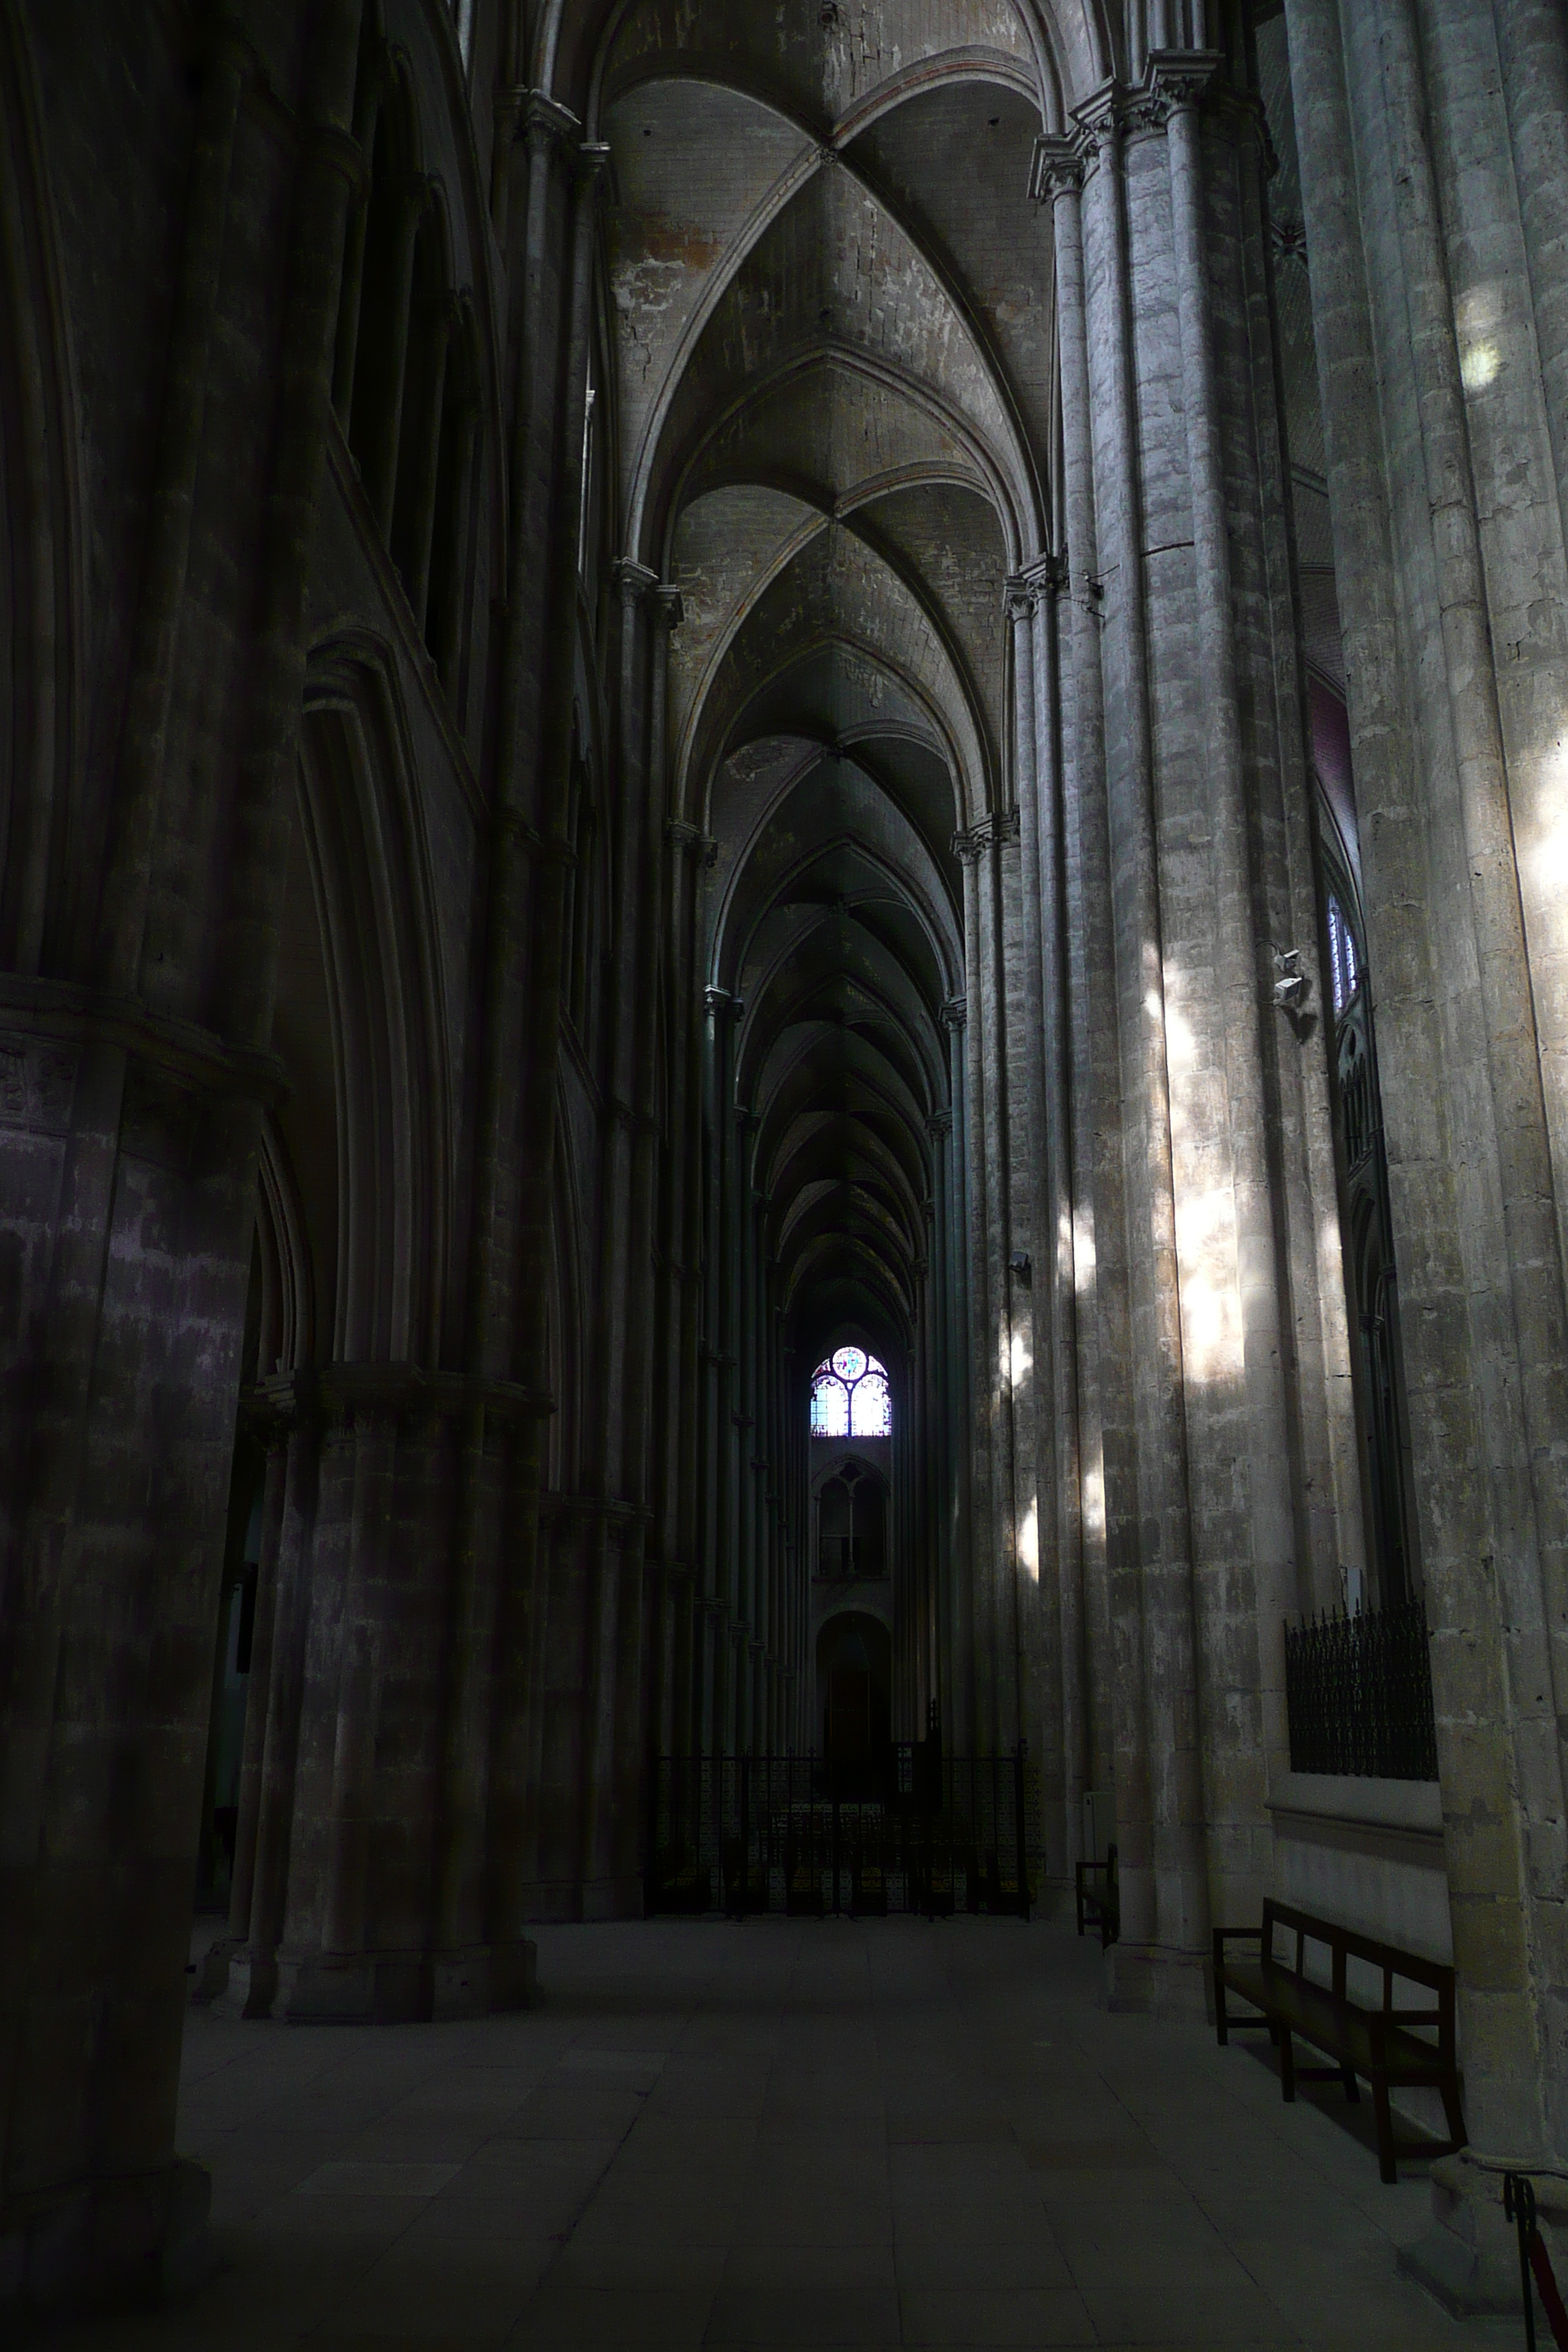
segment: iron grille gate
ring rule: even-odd
[[[983,1913],[1029,1917],[1025,1752],[974,1758],[941,1756],[922,1742],[898,1744],[871,1759],[847,1764],[811,1755],[658,1758],[654,1765],[646,1904],[648,1914],[773,1913],[806,1916]]]
[[[1310,1773],[1436,1781],[1438,1777],[1426,1620],[1420,1597],[1376,1611],[1336,1614],[1285,1630],[1288,1715],[1292,1770]]]

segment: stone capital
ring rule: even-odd
[[[717,986],[710,986],[704,989],[703,1001],[708,1013],[716,1020],[726,1016],[738,1020],[743,1015],[743,1003],[742,999]]]
[[[612,576],[625,604],[631,605],[642,601],[659,586],[658,574],[634,558],[623,557],[615,563]]]
[[[1125,126],[1126,91],[1123,86],[1112,80],[1105,82],[1072,112],[1077,130],[1073,143],[1084,168],[1098,163],[1101,153],[1116,142]]]
[[[989,814],[966,832],[956,833],[952,838],[952,852],[963,864],[976,864],[987,851],[1016,844],[1021,840],[1021,819],[1019,810],[1016,807]]]
[[[1060,553],[1047,551],[1033,560],[1016,577],[1019,583],[1032,592],[1037,602],[1058,593],[1068,581],[1068,568],[1066,557]]]
[[[590,194],[596,194],[603,189],[614,203],[618,196],[611,146],[602,142],[584,142],[577,149],[574,160],[574,172],[579,188]]]
[[[668,845],[679,854],[710,862],[717,845],[700,828],[683,819],[672,817],[666,824],[666,838]]]
[[[1007,619],[1016,625],[1032,622],[1038,593],[1037,584],[1025,573],[1009,577],[1005,583],[1005,608]]]
[[[576,116],[542,90],[528,89],[519,93],[516,110],[518,131],[531,154],[570,153],[576,143],[582,127]]]
[[[941,1010],[941,1016],[943,1025],[951,1032],[957,1032],[967,1025],[967,998],[963,995],[958,995],[945,1002]]]
[[[671,583],[660,583],[654,592],[656,606],[656,616],[667,630],[672,632],[683,625],[685,615],[681,593],[679,586]]]
[[[928,1115],[925,1124],[928,1134],[935,1140],[943,1140],[952,1134],[953,1123],[952,1111],[943,1109]],[[944,1007],[944,1019],[948,1009]]]
[[[1222,60],[1217,51],[1165,49],[1150,52],[1142,90],[1133,100],[1133,106],[1152,104],[1162,110],[1162,123],[1173,113],[1200,107],[1219,72]]]
[[[1030,197],[1037,203],[1053,202],[1061,195],[1079,194],[1085,179],[1085,162],[1079,141],[1075,136],[1044,133],[1037,136],[1032,154],[1029,188]]]

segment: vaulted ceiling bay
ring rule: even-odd
[[[673,804],[714,844],[704,946],[710,1004],[743,1119],[734,1181],[758,1194],[792,1395],[829,1348],[848,1338],[871,1346],[891,1365],[901,1407],[913,1401],[926,1277],[949,1242],[932,1224],[952,1166],[954,1038],[966,992],[963,881],[954,841],[1006,803],[1005,580],[1044,544],[1054,381],[1048,230],[1020,207],[1038,123],[1037,58],[1010,0],[951,0],[863,14],[805,4],[763,10],[642,0],[625,10],[602,61],[595,130],[614,157],[610,280],[616,350],[616,462],[631,547],[679,592],[682,617],[670,648],[669,709]]]

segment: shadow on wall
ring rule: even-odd
[[[864,1756],[886,1745],[890,1736],[891,1643],[888,1629],[868,1615],[847,1611],[831,1618],[820,1632],[817,1646],[817,1679],[825,1755],[845,1762]]]

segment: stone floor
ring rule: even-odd
[[[211,2165],[224,2271],[184,2312],[72,2329],[61,2341],[84,2352],[261,2352],[303,2341],[344,2352],[504,2347],[510,2352],[684,2352],[684,2347],[1094,2346],[1404,2352],[1517,2346],[1521,2330],[1500,2322],[1457,2325],[1394,2273],[1394,2247],[1425,2229],[1428,2191],[1417,2178],[1386,2189],[1343,2104],[1284,2107],[1265,2057],[1189,2027],[1109,2014],[1099,2005],[1099,1950],[1058,1926],[892,1921],[660,1924],[546,1929],[538,1937],[545,2005],[531,2015],[464,2026],[308,2030],[190,2018],[181,2145]]]

